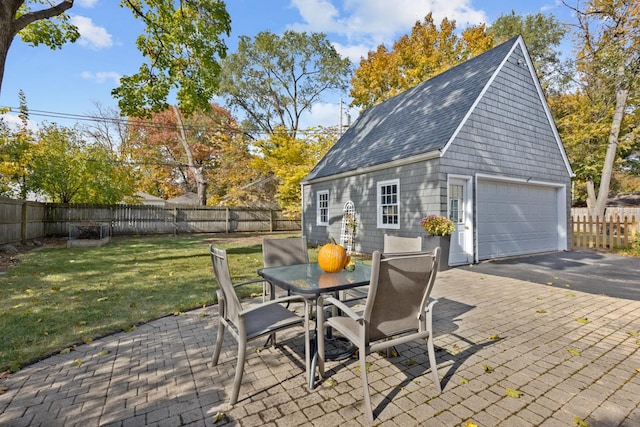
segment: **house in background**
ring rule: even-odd
[[[200,204],[199,199],[197,194],[192,192],[188,192],[184,194],[167,200],[166,201],[166,205],[178,205],[199,206]]]
[[[352,201],[357,225],[354,251],[366,253],[383,249],[383,234],[403,236],[427,236],[420,224],[421,218],[429,214],[445,215],[455,221],[456,229],[451,238],[449,265],[459,265],[482,260],[541,252],[566,250],[569,246],[570,179],[573,174],[524,42],[520,36],[508,41],[363,112],[303,181],[303,232],[311,243],[323,244],[330,236],[340,236],[344,204]]]
[[[150,206],[165,206],[165,200],[161,198],[142,191],[138,191],[130,198],[125,202],[128,204],[140,204]]]

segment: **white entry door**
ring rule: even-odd
[[[469,189],[471,180],[464,178],[450,178],[448,186],[448,215],[455,225],[455,229],[451,237],[449,260],[449,266],[459,265],[473,262],[473,243],[472,206]]]

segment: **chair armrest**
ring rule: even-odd
[[[253,311],[258,310],[266,306],[277,304],[285,303],[291,301],[299,301],[304,303],[305,307],[305,313],[308,313],[308,303],[309,305],[308,299],[303,296],[299,295],[293,295],[277,298],[272,300],[268,300],[255,306],[253,306],[241,311],[240,315],[245,315]]]
[[[265,281],[265,279],[261,279],[253,279],[246,281],[241,282],[234,284],[233,285],[234,288],[256,283],[260,283]]]
[[[329,303],[333,305],[338,308],[338,309],[349,317],[358,322],[360,322],[364,320],[361,314],[356,313],[352,308],[348,306],[338,299],[330,296],[327,296],[322,299],[323,305],[323,309],[326,305],[323,303]]]

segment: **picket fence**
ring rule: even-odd
[[[169,207],[138,205],[93,205],[42,203],[0,198],[0,244],[20,242],[49,236],[68,237],[76,228],[101,227],[108,226],[110,235],[141,235],[164,234],[254,232],[301,231],[301,221],[296,218],[292,219],[285,216],[281,210],[255,209],[243,207],[220,207],[176,205]]]
[[[637,246],[640,242],[640,223],[635,216],[622,216],[614,214],[609,214],[603,219],[586,215],[575,215],[571,217],[570,229],[572,234],[572,247],[576,249],[582,248],[597,249],[608,249]]]

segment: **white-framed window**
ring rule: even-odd
[[[382,181],[377,183],[377,218],[378,228],[398,229],[400,228],[399,219],[400,212],[399,199],[399,179],[393,179],[395,180]]]
[[[323,191],[317,191],[317,217],[316,224],[323,226],[329,226],[329,190]]]

